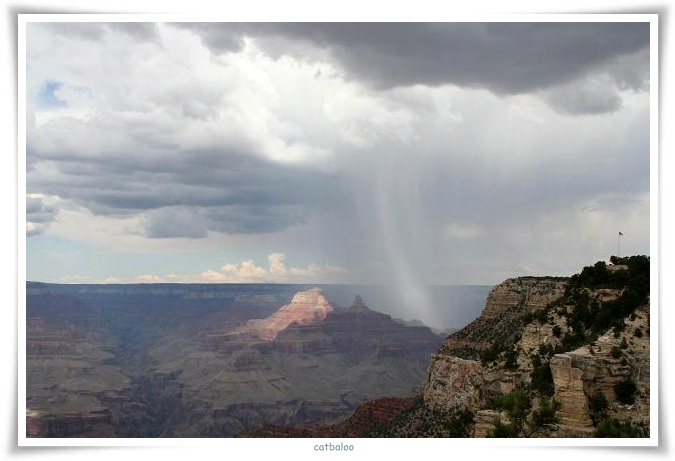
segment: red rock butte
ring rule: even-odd
[[[264,319],[255,319],[248,322],[243,328],[247,332],[255,335],[265,340],[274,340],[280,331],[284,330],[293,323],[297,323],[301,325],[307,325],[320,322],[325,319],[327,315],[335,310],[334,306],[324,295],[320,288],[314,288],[303,292],[299,292],[294,295],[290,303],[282,307],[276,312],[270,316]]]

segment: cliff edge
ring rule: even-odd
[[[489,295],[482,315],[466,327],[448,337],[441,348],[431,358],[423,397],[425,406],[432,411],[451,413],[469,412],[474,415],[470,432],[473,437],[650,437],[650,349],[649,258],[643,255],[625,258],[613,258],[613,265],[600,261],[569,278],[529,277],[509,279],[496,286]]]

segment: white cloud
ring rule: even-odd
[[[332,283],[342,281],[347,272],[342,268],[334,265],[322,265],[311,263],[304,267],[296,267],[288,266],[285,262],[286,256],[282,253],[272,253],[267,258],[267,267],[258,266],[251,260],[244,261],[239,264],[233,264],[229,263],[221,267],[219,271],[210,271],[200,274],[205,280],[213,280],[244,283],[249,282],[301,283]]]
[[[147,273],[127,278],[123,277],[111,276],[99,278],[87,275],[75,275],[63,276],[52,281],[59,283],[79,283],[102,284],[131,283],[342,283],[346,281],[347,271],[337,265],[311,263],[303,267],[288,266],[285,262],[286,256],[282,253],[273,253],[267,256],[267,267],[259,266],[252,260],[245,260],[239,263],[228,263],[217,269],[208,269],[194,274],[182,274],[174,272],[163,274],[157,274]]]
[[[252,260],[246,260],[238,265],[229,263],[220,268],[221,275],[230,281],[237,282],[264,282],[268,276],[268,272],[265,268],[255,265]],[[209,276],[216,276],[216,274],[212,274],[210,273]],[[211,272],[215,271],[207,271]]]

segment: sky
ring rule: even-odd
[[[26,280],[66,283],[204,282],[352,283],[392,285],[411,303],[426,303],[422,286],[442,284],[496,284],[511,276],[570,275],[610,255],[650,254],[650,77],[650,31],[648,22],[572,22],[202,23],[171,21],[156,22],[29,22],[26,26]]]

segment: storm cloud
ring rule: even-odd
[[[634,89],[641,89],[648,79],[649,26],[645,23],[588,23],[297,23],[237,24],[232,27],[227,24],[191,24],[186,26],[199,34],[210,48],[217,53],[240,51],[247,36],[259,38],[261,48],[275,56],[308,54],[314,58],[327,57],[338,62],[350,78],[380,89],[418,85],[440,86],[451,85],[472,88],[483,88],[501,95],[531,93],[585,80],[594,75],[603,75],[607,81],[604,87],[606,101],[576,105],[573,110],[571,103],[552,97],[548,102],[565,112],[595,112],[616,110],[620,101],[617,91],[609,92],[613,85],[629,85]],[[641,65],[628,67],[623,63],[639,60]],[[594,96],[591,91],[582,96]],[[643,69],[637,76],[636,69]]]
[[[649,253],[650,92],[649,22],[393,23],[160,23],[34,23],[27,28],[27,154],[28,234],[34,240],[53,235],[103,247],[142,252],[149,247],[191,252],[200,244],[233,255],[231,261],[209,261],[208,268],[265,269],[267,255],[286,253],[297,267],[332,267],[342,280],[395,284],[410,304],[425,305],[419,286],[426,283],[492,283],[513,272],[561,274],[611,253],[617,228],[632,238],[635,252]],[[144,272],[144,277],[166,280],[165,274]],[[287,269],[285,276],[307,274]],[[85,225],[101,232],[80,232]],[[50,204],[35,197],[52,197]]]

